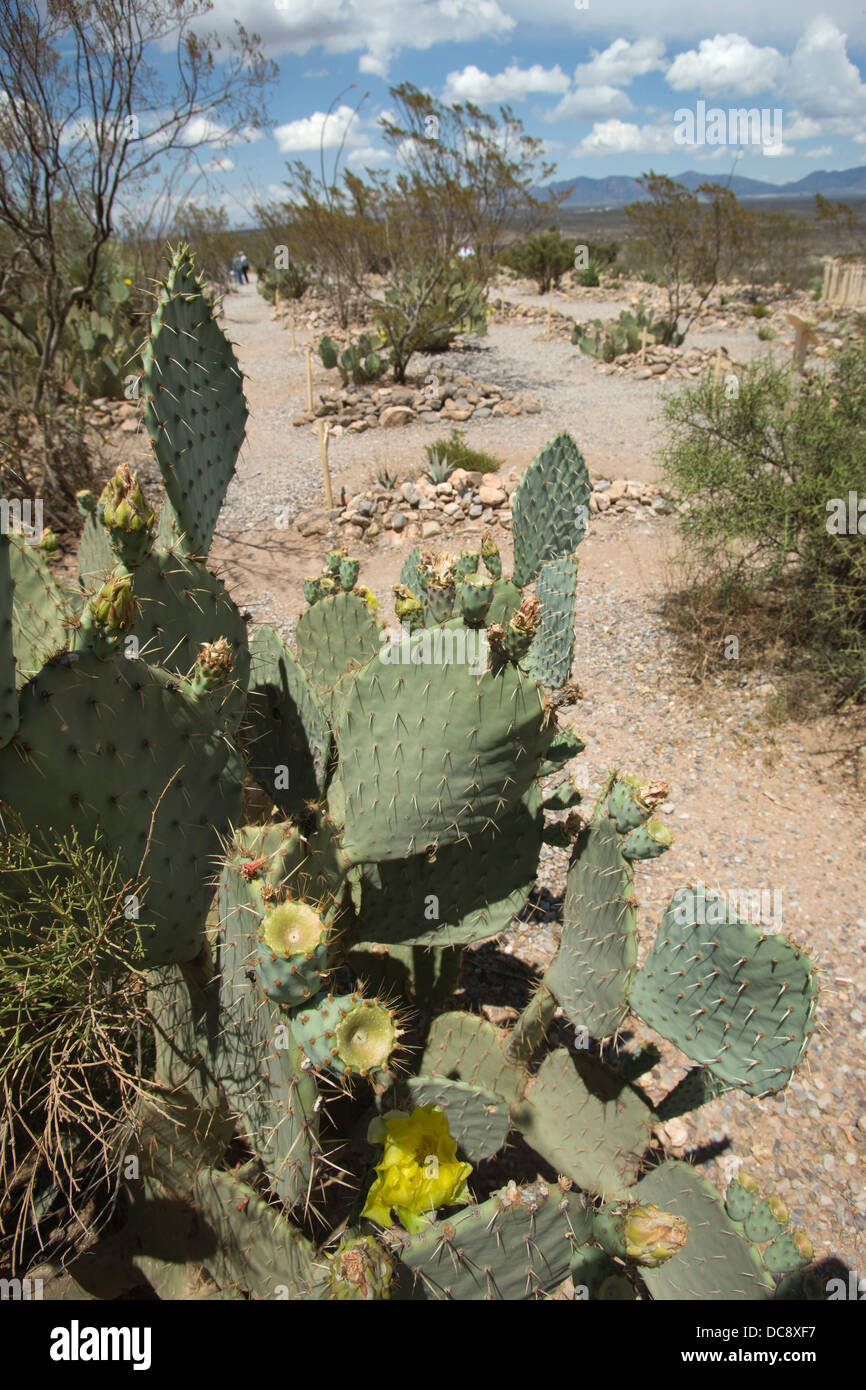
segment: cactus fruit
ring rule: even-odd
[[[493,596],[493,583],[482,576],[467,574],[457,582],[457,601],[461,616],[465,624],[472,627],[483,627]]]
[[[622,840],[621,851],[624,858],[628,860],[655,858],[669,848],[673,839],[671,831],[661,822],[655,819],[649,819],[643,824],[632,829]]]
[[[219,638],[215,643],[203,643],[190,680],[190,687],[193,694],[198,697],[208,696],[225,684],[231,674],[234,664],[234,658],[231,646],[224,638]]]
[[[593,1218],[593,1235],[607,1253],[646,1268],[655,1269],[677,1254],[686,1244],[689,1228],[683,1217],[662,1210],[654,1204],[643,1205],[627,1203],[597,1212]]]
[[[540,605],[537,598],[527,597],[522,602],[520,607],[505,624],[491,623],[488,629],[488,639],[492,654],[500,660],[517,664],[523,661],[529,650],[538,627]]]
[[[397,1044],[400,1032],[394,1012],[377,999],[365,999],[360,993],[342,996],[326,995],[304,1007],[293,1019],[293,1030],[296,1040],[309,1062],[318,1069],[328,1069],[342,1076],[369,1076],[386,1068]]]
[[[265,995],[274,1002],[291,1007],[303,1005],[323,990],[328,962],[329,928],[310,904],[287,900],[273,907],[263,918],[258,936],[264,949],[256,964],[256,975]]]
[[[316,603],[322,595],[321,577],[316,576],[303,578],[302,585],[304,597],[310,606]]]
[[[379,1242],[372,1236],[344,1236],[333,1254],[328,1256],[327,1281],[330,1299],[340,1301],[377,1301],[389,1299],[391,1282],[394,1270],[393,1262]]]
[[[115,654],[122,643],[124,637],[131,629],[140,610],[140,606],[133,591],[132,575],[111,576],[96,594],[91,597],[85,607],[76,633],[73,651],[77,653],[89,651],[104,657],[109,657]]]
[[[400,584],[394,586],[395,602],[395,613],[401,624],[406,624],[413,631],[423,626],[425,616],[424,605],[406,585]]]
[[[341,587],[344,592],[353,590],[357,582],[360,568],[360,560],[346,556],[341,559],[339,571],[339,578]]]

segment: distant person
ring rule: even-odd
[[[231,264],[231,271],[235,278],[237,285],[240,286],[243,282],[243,276],[240,253],[237,253],[234,258]]]
[[[245,283],[249,283],[249,264],[248,259],[245,253],[242,250],[239,254],[240,266],[244,284]]]

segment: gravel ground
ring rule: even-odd
[[[702,1156],[708,1176],[723,1183],[740,1160],[765,1186],[781,1193],[821,1254],[836,1254],[866,1273],[866,1082],[864,1078],[866,953],[863,804],[850,775],[851,729],[842,720],[773,726],[767,719],[767,676],[756,672],[703,693],[683,682],[672,638],[659,615],[659,596],[674,535],[671,520],[626,517],[594,519],[582,548],[575,676],[585,697],[559,716],[586,740],[587,750],[571,767],[590,803],[613,765],[671,785],[664,817],[675,831],[674,847],[658,860],[637,866],[641,952],[646,953],[664,907],[677,887],[697,880],[721,889],[782,891],[782,930],[815,953],[823,971],[819,1023],[804,1069],[779,1100],[749,1101],[734,1092],[663,1130],[670,1151]],[[594,476],[657,480],[660,396],[681,386],[605,375],[574,347],[543,337],[543,325],[495,324],[479,346],[417,363],[417,373],[461,371],[535,394],[544,405],[541,415],[486,420],[471,427],[470,441],[523,468],[560,428],[575,434]],[[288,337],[251,286],[227,299],[227,324],[246,374],[251,416],[245,448],[220,521],[220,536],[267,549],[275,534],[293,573],[280,577],[279,554],[244,598],[258,620],[276,621],[288,635],[300,607],[300,539],[293,531],[273,533],[275,512],[322,502],[318,441],[310,429],[291,426],[306,394],[304,353],[291,354]],[[469,997],[519,1006],[526,992],[528,968],[546,964],[555,948],[567,856],[550,848],[544,854],[537,921],[516,923],[500,941],[471,951],[464,982]],[[417,425],[335,440],[330,455],[335,485],[362,486],[379,467],[416,474],[436,427]],[[736,361],[765,349],[751,327],[741,332],[698,332],[692,341],[701,346],[725,345]],[[361,580],[381,594],[393,580],[403,554],[383,550],[369,554]],[[654,1100],[669,1091],[688,1063],[665,1044],[662,1063],[643,1080]],[[610,303],[555,301],[578,318],[611,311]],[[314,389],[333,382],[315,360]],[[651,1036],[638,1024],[633,1038]]]

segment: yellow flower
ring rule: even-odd
[[[123,283],[127,285],[131,285],[132,282],[131,279],[124,279]]]
[[[432,1217],[436,1208],[465,1201],[466,1181],[473,1170],[470,1164],[457,1162],[457,1146],[450,1133],[447,1117],[438,1105],[416,1107],[409,1116],[401,1112],[392,1112],[374,1121],[367,1132],[370,1142],[384,1143],[383,1157],[375,1170],[377,1175],[368,1193],[362,1215],[385,1226],[391,1224],[391,1209],[395,1210],[405,1228],[413,1233],[425,1228],[425,1217]]]

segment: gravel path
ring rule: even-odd
[[[734,1093],[667,1127],[665,1138],[673,1153],[714,1153],[705,1167],[710,1178],[724,1182],[739,1161],[784,1197],[822,1255],[835,1253],[866,1274],[866,921],[863,802],[850,777],[850,728],[841,720],[774,726],[767,717],[766,677],[755,671],[703,695],[682,681],[672,637],[659,616],[659,596],[674,538],[672,521],[596,518],[582,547],[575,675],[585,698],[560,717],[581,733],[588,749],[571,767],[590,802],[612,765],[671,785],[665,818],[675,831],[674,847],[657,861],[637,867],[641,952],[647,951],[662,911],[676,887],[699,880],[721,889],[782,891],[782,931],[814,952],[823,968],[819,1024],[804,1068],[779,1101],[747,1101]],[[273,533],[275,512],[321,502],[320,452],[315,434],[290,422],[306,398],[305,361],[251,285],[226,299],[226,321],[246,374],[251,415],[246,445],[220,521],[220,535],[268,551],[257,580],[238,570],[240,587],[260,617],[290,629],[301,604],[300,578],[306,558],[296,532]],[[543,406],[541,415],[486,420],[471,426],[470,441],[523,468],[556,431],[567,428],[577,438],[594,476],[656,480],[660,396],[681,386],[605,375],[573,346],[544,338],[536,324],[494,323],[480,347],[429,360],[436,371],[462,371],[537,395]],[[402,474],[417,472],[436,427],[418,425],[334,440],[330,456],[335,485],[360,486],[384,465]],[[519,924],[477,956],[498,970],[508,956],[534,964],[548,961],[558,936],[554,910],[549,921]],[[380,594],[392,583],[403,557],[390,542],[367,557],[362,580]],[[695,344],[714,347],[721,342],[741,362],[765,346],[749,331],[695,334]],[[644,1080],[654,1100],[671,1088],[688,1063],[665,1044],[662,1063]],[[553,905],[563,889],[565,854],[548,850],[540,882]],[[562,306],[579,317],[610,311],[612,305],[583,301]],[[315,359],[314,389],[333,382]],[[422,381],[429,364],[419,358],[416,373]]]

